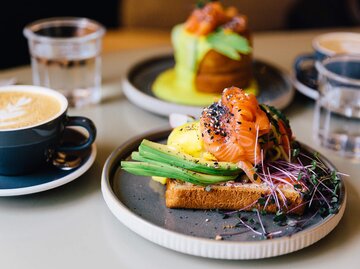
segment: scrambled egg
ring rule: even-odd
[[[200,130],[200,125],[198,120],[193,122],[187,123],[174,129],[171,133],[168,138],[167,144],[170,146],[183,153],[189,154],[193,157],[208,161],[214,161],[217,159],[213,155],[205,150]]]
[[[171,133],[168,138],[167,144],[172,147],[181,152],[186,153],[196,158],[200,158],[201,154],[203,151],[203,145],[201,137],[201,134],[198,121],[193,121],[195,122],[185,123],[185,124],[175,128]]]
[[[172,147],[180,152],[188,154],[196,158],[202,159],[208,161],[215,161],[216,159],[211,153],[207,152],[204,148],[203,141],[201,136],[200,127],[199,121],[193,121],[195,122],[186,123],[178,127],[174,128],[168,138],[167,145]],[[163,184],[167,183],[166,182],[166,178],[160,177],[152,177],[152,179]]]

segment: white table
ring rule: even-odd
[[[334,231],[316,244],[295,253],[279,257],[261,260],[247,261],[230,261],[206,259],[182,254],[163,248],[148,241],[133,233],[115,218],[105,204],[100,189],[100,182],[102,167],[106,159],[112,151],[129,138],[149,130],[167,126],[167,119],[156,116],[134,106],[121,93],[120,80],[128,66],[132,63],[144,57],[170,50],[167,48],[154,48],[143,50],[130,50],[104,55],[104,92],[108,98],[101,105],[77,110],[70,110],[70,115],[82,115],[91,118],[96,124],[99,133],[96,142],[98,149],[98,156],[92,168],[80,178],[60,188],[37,194],[18,197],[0,198],[0,268],[48,268],[166,268],[256,268],[261,266],[268,268],[360,268],[360,165],[339,157],[314,145],[311,134],[313,104],[311,100],[298,96],[294,103],[286,110],[297,138],[324,153],[340,170],[350,175],[346,180],[348,192],[348,205],[343,219]],[[254,35],[255,56],[273,63],[291,72],[293,59],[297,54],[311,50],[311,39],[322,31],[307,31],[303,32],[276,32]],[[16,76],[21,84],[31,83],[29,66],[0,72],[0,78],[5,77]]]

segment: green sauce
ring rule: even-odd
[[[207,106],[218,100],[222,94],[216,94],[200,92],[196,90],[194,81],[185,86],[178,82],[177,78],[177,74],[174,69],[169,69],[159,75],[152,86],[152,88],[154,95],[161,99],[171,102],[185,105],[200,106]],[[255,80],[252,80],[249,86],[245,89],[244,89],[247,93],[251,93],[257,95],[258,91],[258,86]]]
[[[177,76],[179,79],[178,83],[183,85],[185,87],[192,84],[195,79],[196,74],[198,69],[198,66],[207,52],[211,50],[211,45],[207,42],[206,37],[201,36],[199,37],[189,33],[184,29],[183,25],[178,25],[173,28],[172,33],[172,43],[174,47],[174,55],[176,64],[175,69]]]

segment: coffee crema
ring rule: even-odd
[[[351,38],[347,38],[339,39],[341,38],[336,39],[336,38],[327,39],[323,38],[325,39],[319,40],[319,45],[322,47],[335,53],[354,53],[359,54],[360,52],[360,37],[359,39]]]
[[[5,91],[0,93],[0,130],[19,129],[38,125],[44,123],[58,114],[61,109],[61,103],[56,98],[49,95],[29,92],[15,91]]]

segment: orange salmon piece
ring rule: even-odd
[[[261,110],[254,95],[248,94],[236,87],[232,87],[224,90],[222,97],[220,101],[211,105],[203,111],[200,121],[200,128],[202,135],[205,149],[216,157],[220,161],[237,162],[243,169],[248,175],[252,180],[254,173],[250,171],[255,165],[261,161],[260,154],[260,146],[257,140],[258,136],[268,133],[270,130],[270,123],[265,112]]]
[[[185,23],[185,29],[189,32],[193,33],[197,35],[206,35],[214,31],[218,26],[223,24],[231,20],[231,17],[228,16],[225,9],[223,7],[220,2],[211,2],[206,4],[203,8],[199,8],[195,9]]]

